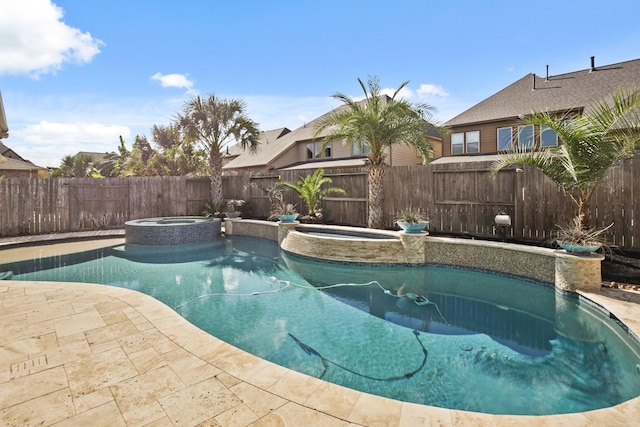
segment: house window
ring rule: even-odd
[[[556,132],[547,126],[541,125],[540,133],[541,137],[540,138],[542,147],[550,147],[558,145],[558,138]]]
[[[518,136],[517,147],[525,149],[534,148],[534,141],[536,142],[535,147],[550,147],[558,145],[558,138],[556,132],[550,128],[543,125],[540,126],[540,137],[539,146],[537,143],[537,137],[534,136],[534,125],[524,125],[518,127]],[[514,146],[511,127],[497,128],[498,151],[507,151],[512,150]]]
[[[469,131],[471,132],[459,133],[455,133],[451,135],[451,154],[475,153],[479,152],[479,131]]]
[[[466,152],[469,153],[478,153],[479,151],[479,131],[472,131],[470,132],[466,132]]]
[[[451,136],[451,154],[463,154],[464,152],[464,133],[453,133]]]
[[[518,126],[518,147],[524,149],[533,148],[534,144],[534,125],[525,125],[523,126]]]
[[[330,142],[324,149],[324,151],[321,150],[322,143],[318,142],[306,143],[306,159],[313,159],[325,157],[331,157],[332,153],[332,147]]]
[[[352,156],[366,155],[371,153],[370,147],[365,143],[361,144],[353,143],[351,145]]]
[[[498,128],[497,131],[498,151],[507,151],[512,150],[513,146],[512,141],[512,127],[505,127],[503,128]]]

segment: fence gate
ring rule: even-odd
[[[69,226],[72,231],[121,227],[129,218],[129,187],[127,181],[113,183],[113,180],[103,180],[98,186],[95,179],[75,179],[69,181]]]

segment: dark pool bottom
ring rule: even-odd
[[[352,388],[400,400],[449,408],[497,414],[541,415],[578,412],[611,406],[640,395],[640,376],[637,371],[640,348],[617,323],[593,308],[539,284],[467,270],[436,267],[378,267],[320,262],[283,255],[277,245],[257,238],[226,238],[215,244],[160,248],[128,246],[3,266],[0,270],[13,269],[17,280],[45,280],[105,283],[145,292],[170,306],[194,324],[220,338],[258,356],[303,373]]]

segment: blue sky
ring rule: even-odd
[[[435,106],[437,120],[444,122],[530,72],[544,76],[546,64],[554,75],[588,68],[590,56],[596,56],[596,66],[640,58],[640,3],[635,0],[536,1],[332,0],[313,1],[293,0],[189,0],[183,1],[101,0],[0,0],[0,84],[10,136],[2,142],[39,166],[58,166],[62,157],[82,151],[115,151],[121,134],[130,148],[136,134],[149,136],[152,125],[167,125],[194,94],[244,99],[248,114],[265,130],[283,127],[294,129],[339,105],[330,95],[339,91],[355,97],[362,95],[356,79],[377,75],[383,88],[394,89],[407,80],[411,81],[403,97]]]

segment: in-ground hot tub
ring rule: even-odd
[[[207,242],[219,237],[221,232],[221,220],[217,218],[183,216],[181,217],[169,217],[147,218],[128,221],[125,224],[125,242],[129,244],[152,245],[171,245],[197,243]]]

